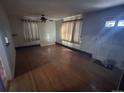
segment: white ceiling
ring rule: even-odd
[[[74,15],[79,14],[85,12],[91,11],[98,10],[111,7],[119,5],[124,4],[124,0],[0,0],[6,10],[9,15],[22,16],[37,16],[43,13],[47,16],[50,17],[58,18]]]

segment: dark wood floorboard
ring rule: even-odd
[[[54,46],[41,47],[39,46],[35,47],[23,48],[17,49],[17,54],[16,67],[15,78],[12,82],[9,91],[110,91],[115,90],[117,85],[120,74],[119,70],[115,69],[111,70],[109,70],[94,63],[92,58],[89,58],[87,55],[76,52],[58,45],[52,45]]]

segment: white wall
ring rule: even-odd
[[[23,24],[21,20],[19,19],[21,18],[10,16],[9,17],[10,24],[12,31],[11,29],[12,34],[16,34],[18,36],[13,36],[13,40],[16,48],[17,47],[25,46],[38,44],[41,43],[39,41],[27,42],[24,40],[23,29]]]
[[[45,22],[47,23],[42,23],[42,24],[40,28],[40,38],[41,46],[45,46],[55,44],[56,38],[56,27],[55,22]]]
[[[23,22],[19,19],[21,18],[10,16],[9,15],[9,19],[11,24],[12,32],[13,34],[17,34],[17,36],[13,37],[14,42],[16,47],[27,46],[39,44],[42,46],[50,45],[55,43],[56,34],[55,36],[56,33],[55,24],[54,20],[53,22],[48,21],[45,23],[40,24],[40,29],[39,27],[40,35],[40,40],[35,41],[27,42],[24,40],[23,31]]]
[[[124,28],[117,28],[117,27],[109,29],[105,28],[105,22],[109,20],[116,20],[116,21],[120,20],[124,20],[124,14],[123,9],[124,11],[124,6],[120,6],[118,7],[112,8],[100,11],[93,12],[87,13],[84,14],[83,21],[83,26],[81,36],[81,43],[79,47],[74,47],[83,51],[85,51],[92,54],[94,58],[98,59],[104,62],[105,61],[108,59],[113,60],[117,62],[116,66],[120,68],[121,68],[121,64],[124,58],[124,49],[123,51],[124,45]],[[62,43],[60,35],[60,28],[59,28],[61,23],[59,20],[56,24],[57,27],[58,25],[57,32],[56,31],[57,35],[57,42]],[[73,47],[72,45],[74,44],[70,45]],[[64,44],[67,45],[69,44]]]
[[[7,16],[2,6],[0,4],[0,57],[2,61],[3,65],[7,75],[7,79],[12,79],[12,78],[14,74],[14,72],[15,68],[14,70],[15,64],[15,53],[13,41],[11,35],[9,24]],[[8,37],[10,43],[9,46],[5,46],[5,42],[4,38],[5,36]]]

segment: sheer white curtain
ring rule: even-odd
[[[38,26],[38,22],[34,21],[25,20],[24,22],[23,20],[23,27],[24,35],[24,39],[27,41],[32,41],[39,40],[40,39]]]
[[[73,20],[75,21],[64,22],[62,23],[61,30],[61,36],[62,40],[67,41],[74,43],[80,43],[80,37],[82,26],[82,21],[80,20]]]
[[[78,21],[75,21],[74,33],[73,40],[74,43],[80,43],[81,34],[82,26],[82,21],[80,20],[76,20]]]
[[[74,23],[72,22],[67,22],[62,24],[61,32],[62,40],[69,41],[71,42],[72,38],[73,29]]]

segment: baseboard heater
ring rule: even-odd
[[[82,54],[84,54],[91,58],[92,58],[92,54],[86,52],[78,49],[67,46],[60,43],[56,42],[57,45],[60,45],[67,48],[81,53]]]

